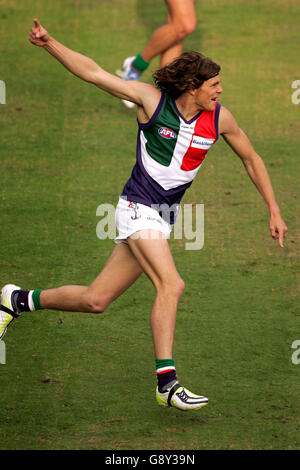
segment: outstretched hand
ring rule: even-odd
[[[280,247],[282,248],[284,247],[283,243],[285,234],[287,232],[287,228],[283,220],[279,214],[275,214],[277,215],[272,215],[270,219],[270,229],[271,235],[273,239],[278,239]]]
[[[46,44],[50,37],[48,33],[44,27],[39,23],[38,19],[34,19],[34,23],[35,25],[31,30],[28,37],[29,41],[33,44],[37,46],[43,46]]]

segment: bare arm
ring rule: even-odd
[[[250,178],[262,196],[268,207],[270,214],[270,231],[273,238],[278,239],[281,247],[283,247],[283,241],[287,228],[281,217],[279,208],[276,202],[271,182],[267,171],[263,161],[260,156],[256,153],[247,136],[239,127],[232,115],[227,109],[222,107],[220,114],[220,132],[225,140],[241,159]]]
[[[29,41],[35,45],[43,47],[49,53],[65,66],[71,73],[84,80],[95,85],[116,97],[134,102],[141,108],[139,112],[142,114],[142,120],[146,120],[151,117],[158,103],[160,96],[160,92],[154,86],[136,81],[125,81],[107,72],[103,69],[93,60],[79,53],[68,48],[50,36],[46,30],[42,27],[37,19],[34,20],[35,25],[31,30],[29,34]]]

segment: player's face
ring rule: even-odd
[[[204,82],[198,89],[194,90],[194,95],[195,103],[201,108],[199,109],[204,109],[210,111],[214,110],[216,102],[219,96],[223,91],[220,83],[220,79],[219,75],[218,75]]]

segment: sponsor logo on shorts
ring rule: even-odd
[[[142,216],[138,214],[139,207],[137,203],[132,201],[129,203],[129,207],[134,210],[134,216],[131,216],[131,219],[135,220],[140,218]]]
[[[168,140],[173,139],[174,139],[178,136],[176,134],[173,130],[166,127],[161,127],[158,131],[159,135],[164,138]]]

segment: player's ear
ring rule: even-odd
[[[189,89],[188,92],[190,95],[194,96],[196,91],[196,89]]]

